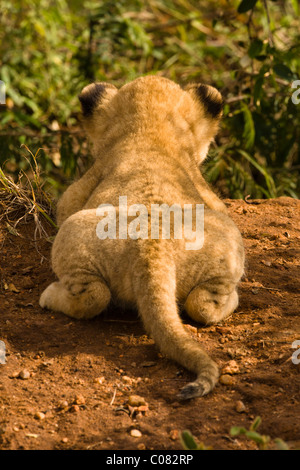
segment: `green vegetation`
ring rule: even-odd
[[[48,229],[58,228],[54,221],[54,205],[53,197],[45,192],[43,188],[44,182],[40,174],[40,169],[37,160],[39,149],[34,156],[26,146],[25,147],[31,159],[24,157],[28,164],[29,169],[26,173],[21,169],[16,182],[0,168],[0,220],[4,220],[7,229],[13,236],[21,236],[17,230],[18,223],[23,220],[27,221],[32,218],[35,223],[35,239],[42,237],[52,241],[52,237],[48,236]]]
[[[261,417],[256,417],[248,430],[243,427],[237,426],[231,427],[230,432],[231,437],[237,437],[244,436],[250,441],[254,442],[259,450],[266,450],[274,448],[278,450],[289,450],[288,445],[281,438],[277,438],[272,441],[270,436],[260,434],[257,429],[261,423]],[[180,436],[182,445],[185,450],[213,450],[212,447],[208,447],[201,443],[197,443],[193,435],[188,431],[183,431]]]
[[[121,0],[117,2],[96,0],[83,1],[75,0],[3,0],[1,4],[0,27],[0,78],[6,85],[6,106],[0,105],[0,163],[7,172],[17,175],[20,170],[28,170],[29,162],[22,157],[28,152],[19,146],[25,143],[34,156],[39,148],[38,164],[43,172],[46,186],[56,194],[60,193],[67,179],[83,171],[90,162],[89,149],[79,123],[79,104],[77,96],[83,87],[92,80],[109,81],[119,86],[143,74],[160,74],[183,84],[194,81],[215,85],[225,97],[224,116],[220,131],[205,167],[206,178],[218,187],[223,195],[235,198],[258,197],[299,196],[300,106],[292,103],[292,82],[300,78],[300,48],[299,5],[298,0],[238,0],[230,2],[223,0]]]
[[[230,433],[232,437],[244,436],[249,439],[253,441],[257,446],[259,450],[265,450],[269,449],[269,448],[272,443],[270,436],[264,435],[257,432],[257,429],[261,423],[261,417],[256,417],[248,430],[243,427],[235,426],[231,428]],[[288,445],[283,440],[279,438],[275,438],[274,441],[275,447],[279,450],[289,450]]]

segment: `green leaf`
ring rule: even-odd
[[[263,48],[263,41],[260,41],[262,40],[256,38],[256,39],[253,40],[249,48],[248,53],[249,57],[254,58],[258,56],[261,52]]]
[[[189,431],[186,430],[181,433],[181,440],[183,447],[187,450],[197,450],[198,446],[192,435]]]
[[[253,94],[254,103],[256,104],[259,99],[260,99],[262,92],[262,87],[264,82],[264,78],[263,76],[259,76],[256,80],[254,87]]]
[[[297,15],[299,15],[300,11],[299,10],[299,5],[298,0],[291,0],[291,3],[296,14]]]
[[[263,445],[267,443],[268,441],[268,437],[266,436],[261,435],[258,433],[254,431],[247,431],[245,436],[252,440],[258,444]]]
[[[244,13],[252,9],[253,9],[257,2],[257,0],[242,0],[238,8],[238,13]]]
[[[275,183],[272,177],[268,172],[266,168],[262,167],[257,161],[246,152],[242,149],[237,149],[237,151],[249,161],[264,177],[267,185],[268,193],[266,196],[269,198],[275,198],[277,194],[276,189]],[[261,419],[258,417],[254,422],[252,426],[256,425],[254,429],[256,429],[259,424]],[[259,420],[258,424],[255,424],[256,420]],[[254,428],[252,427],[250,428],[252,429]]]
[[[267,55],[263,54],[259,55],[258,54],[255,58],[256,60],[261,62],[265,61],[268,57]]]
[[[255,127],[251,112],[248,107],[246,103],[242,102],[241,105],[244,117],[244,128],[243,137],[245,140],[245,148],[248,150],[252,148],[254,144],[255,138]]]
[[[257,416],[254,420],[252,424],[251,425],[250,429],[251,431],[255,431],[259,426],[261,423],[261,417]]]
[[[273,69],[276,74],[282,78],[289,80],[294,76],[293,72],[284,64],[282,63],[278,63],[274,65]]]
[[[274,442],[275,442],[278,449],[279,450],[289,450],[289,448],[288,444],[281,439],[280,438],[276,438],[275,440],[274,438]]]
[[[244,428],[239,426],[232,426],[230,430],[230,435],[233,437],[246,434],[247,432],[248,431]]]

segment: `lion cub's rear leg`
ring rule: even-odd
[[[96,280],[88,283],[83,283],[78,280],[71,280],[67,277],[58,282],[55,282],[48,286],[41,296],[40,301],[40,307],[62,312],[69,316],[79,319],[86,319],[94,317],[106,308],[110,301],[111,295],[107,286],[100,280],[96,278]]]
[[[187,297],[184,307],[189,316],[194,320],[198,322],[206,325],[220,322],[229,316],[238,306],[238,295],[236,289],[236,285],[229,283],[223,284],[216,280],[215,282],[211,281],[210,283],[204,283],[194,288]]]

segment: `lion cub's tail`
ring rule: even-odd
[[[154,340],[163,354],[179,363],[187,369],[197,374],[197,380],[186,385],[180,392],[179,398],[183,400],[207,394],[214,388],[219,376],[217,365],[200,346],[197,341],[193,340],[185,329],[180,319],[176,299],[176,276],[175,263],[168,257],[162,256],[160,242],[156,246],[152,246],[146,256],[142,256],[142,264],[135,265],[135,292],[138,309],[146,330]]]

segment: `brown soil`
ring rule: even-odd
[[[189,319],[182,316],[191,333],[210,353],[222,368],[232,361],[229,372],[231,385],[218,384],[210,395],[181,404],[176,397],[177,390],[194,378],[191,374],[159,354],[153,342],[146,336],[136,313],[112,309],[90,321],[75,321],[61,314],[44,311],[39,307],[38,300],[43,289],[54,279],[49,262],[51,244],[47,240],[33,241],[34,223],[18,226],[22,239],[9,232],[3,220],[0,232],[1,266],[0,311],[0,339],[5,342],[7,350],[6,364],[0,365],[0,449],[182,449],[178,433],[188,428],[198,440],[215,449],[252,449],[256,446],[244,437],[232,438],[229,432],[231,426],[242,425],[248,427],[258,414],[262,419],[259,433],[282,438],[292,448],[300,448],[300,365],[292,363],[292,342],[300,338],[299,307],[299,277],[300,202],[289,198],[280,198],[276,200],[246,202],[227,200],[227,205],[244,238],[247,256],[247,269],[240,287],[240,305],[234,315],[223,324],[196,329]],[[130,395],[140,395],[148,403],[139,410],[126,404]],[[29,371],[30,377],[24,380],[18,376],[19,371]],[[129,433],[133,428],[141,431],[141,437],[134,437]],[[246,410],[238,413],[236,404],[242,401]]]

